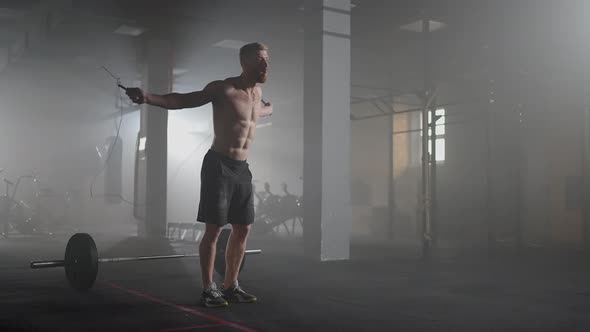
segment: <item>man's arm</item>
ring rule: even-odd
[[[172,93],[161,95],[145,93],[139,88],[128,88],[126,92],[132,101],[139,104],[147,103],[147,104],[170,110],[178,109],[199,107],[213,101],[217,95],[218,92],[221,85],[221,81],[213,81],[206,86],[202,91],[198,91],[187,93]]]
[[[259,117],[266,117],[271,116],[273,112],[273,108],[272,104],[261,99],[261,107],[259,115]]]

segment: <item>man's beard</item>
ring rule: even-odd
[[[268,73],[267,72],[263,72],[256,70],[255,72],[254,69],[251,73],[251,77],[252,77],[256,78],[256,82],[259,83],[264,83],[266,82],[268,77]]]
[[[257,78],[257,82],[260,83],[265,83],[267,81],[267,77],[268,78],[266,73],[262,73],[264,74],[259,74]]]

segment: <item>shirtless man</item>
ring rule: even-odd
[[[139,104],[145,103],[168,110],[198,107],[211,102],[213,107],[214,137],[213,144],[204,157],[201,172],[201,193],[197,220],[206,224],[205,233],[199,245],[200,260],[203,288],[200,303],[208,307],[218,307],[227,306],[229,302],[256,302],[256,297],[243,291],[237,282],[239,270],[244,254],[248,235],[254,219],[254,209],[252,183],[252,177],[247,160],[250,147],[254,140],[257,118],[272,115],[273,106],[262,99],[262,91],[259,84],[266,82],[268,73],[269,59],[266,46],[260,43],[252,43],[244,46],[239,50],[242,75],[208,83],[203,90],[184,94],[176,93],[161,95],[147,93],[138,88],[127,88],[126,92],[132,101]],[[213,270],[216,251],[216,243],[222,228],[227,222],[233,226],[226,251],[226,271],[222,288],[218,289],[213,279]]]

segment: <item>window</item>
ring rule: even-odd
[[[446,140],[445,136],[446,132],[446,114],[445,109],[437,109],[435,112],[437,120],[436,119],[435,126],[436,148],[436,161],[441,162],[445,161],[445,146]],[[428,129],[429,141],[429,153],[432,154],[432,127]],[[428,117],[429,117],[428,122],[432,124],[432,112],[429,112]],[[420,124],[422,117],[420,113]],[[421,135],[422,137],[422,133],[420,130]]]

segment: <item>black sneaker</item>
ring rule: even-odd
[[[224,298],[222,293],[217,287],[215,283],[212,283],[211,286],[203,290],[201,296],[200,302],[203,306],[211,308],[218,307],[224,307],[228,306],[228,302]]]
[[[257,300],[256,296],[246,293],[238,284],[235,288],[229,289],[222,289],[223,296],[228,302],[235,303],[249,303],[256,302]]]

